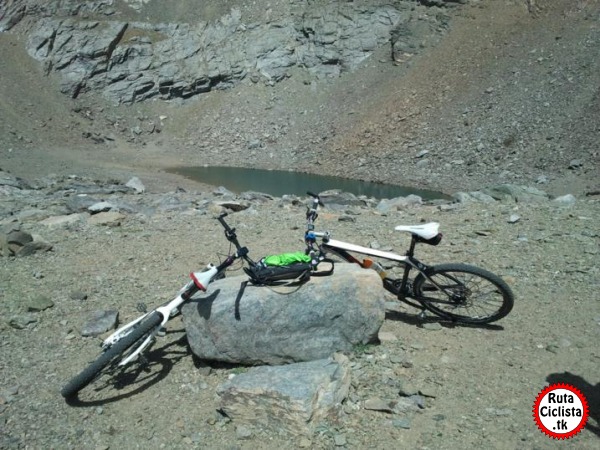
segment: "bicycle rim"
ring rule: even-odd
[[[442,317],[463,323],[482,324],[493,322],[505,317],[512,309],[514,302],[514,296],[511,290],[503,280],[491,272],[472,266],[461,264],[446,264],[432,267],[427,274],[434,284],[421,274],[415,279],[414,287],[415,297],[430,311]]]
[[[102,354],[85,369],[66,384],[61,391],[61,395],[65,398],[72,398],[80,391],[91,383],[99,379],[102,374],[111,374],[119,370],[118,363],[133,350],[138,347],[134,344],[140,343],[162,323],[162,316],[159,312],[154,312],[145,319],[141,321],[131,332],[105,350]]]

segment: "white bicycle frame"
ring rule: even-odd
[[[178,313],[181,305],[187,301],[182,295],[195,286],[195,287],[204,292],[217,273],[217,268],[212,264],[208,264],[204,271],[191,273],[189,277],[193,278],[180,290],[175,298],[161,306],[145,314],[126,324],[120,328],[103,341],[102,346],[103,350],[109,348],[131,332],[137,324],[154,312],[160,313],[162,317],[162,321],[131,354],[119,362],[118,366],[124,366],[136,358],[153,340],[160,329],[173,317]]]
[[[335,252],[336,249],[366,255],[377,257],[406,264],[413,268],[423,275],[429,282],[441,291],[445,292],[447,291],[426,274],[424,270],[426,266],[415,260],[405,255],[401,255],[394,253],[379,250],[329,238],[331,235],[329,231],[324,232],[308,231],[307,236],[312,239],[321,238],[323,246],[328,250]],[[411,225],[407,226],[403,225],[396,226],[394,230],[406,232],[424,239],[431,239],[438,235],[439,231],[439,223],[435,222],[431,222],[421,225]],[[357,260],[358,264],[366,268],[365,264]]]
[[[322,238],[324,246],[371,256],[379,257],[390,260],[407,263],[416,268],[407,256],[399,255],[395,253],[383,251],[341,241],[330,239],[330,232],[320,232],[310,231],[307,235]],[[422,225],[406,226],[399,225],[394,228],[398,231],[404,231],[418,236],[424,239],[430,239],[436,236],[439,231],[439,223],[435,222],[431,222]]]
[[[329,239],[324,243],[328,247],[337,248],[343,250],[349,251],[366,255],[373,256],[405,263],[409,262],[407,256],[400,255],[393,253],[365,247],[333,239]],[[320,234],[325,234],[323,233],[315,233],[315,235]]]

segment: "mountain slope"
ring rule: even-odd
[[[508,182],[524,184],[548,183],[544,188],[557,194],[568,192],[579,194],[598,190],[598,172],[600,53],[598,21],[600,4],[590,1],[551,0],[534,2],[503,0],[472,0],[468,4],[449,8],[426,7],[414,1],[413,11],[422,16],[450,16],[449,28],[437,43],[425,42],[414,53],[403,51],[392,62],[389,45],[380,47],[355,70],[337,78],[313,79],[300,69],[291,70],[290,77],[274,85],[246,82],[227,90],[212,91],[187,101],[153,101],[118,107],[91,93],[72,101],[59,93],[57,75],[46,76],[24,50],[33,15],[8,32],[0,34],[0,47],[9,62],[0,67],[1,122],[0,153],[5,168],[23,176],[41,176],[46,171],[81,170],[85,172],[142,173],[160,188],[164,168],[179,164],[213,164],[297,170],[338,175],[397,184],[422,186],[448,191],[476,189],[486,184]],[[277,3],[255,2],[252,7],[241,3],[242,20],[250,22],[284,17],[294,11]],[[192,12],[184,2],[166,15],[166,19],[216,18],[238,3],[205,2],[204,9]],[[157,2],[136,2],[139,11],[116,1],[117,17],[131,20],[144,16],[151,21],[162,16]],[[174,179],[163,180],[169,187]]]

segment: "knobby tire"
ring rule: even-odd
[[[506,282],[496,275],[486,270],[465,264],[451,264],[438,265],[431,267],[427,273],[430,278],[440,285],[446,287],[453,297],[439,290],[420,273],[415,279],[413,288],[415,296],[428,310],[441,317],[462,323],[471,324],[487,324],[498,320],[509,314],[513,307],[514,301],[514,294]]]
[[[162,322],[162,316],[159,312],[154,312],[145,319],[141,321],[133,331],[115,343],[105,351],[85,369],[66,384],[61,391],[61,395],[65,398],[72,398],[85,387],[90,384],[103,369],[139,341],[143,339],[156,327]]]

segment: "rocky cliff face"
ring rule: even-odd
[[[448,16],[442,11],[423,16],[413,2],[405,0],[388,4],[377,2],[292,2],[287,15],[269,16],[261,22],[251,22],[238,7],[213,22],[200,19],[194,23],[128,20],[116,11],[112,1],[91,2],[83,7],[75,2],[49,2],[43,17],[32,25],[27,46],[29,54],[44,65],[46,71],[60,74],[60,91],[75,98],[85,91],[95,91],[117,103],[131,103],[153,98],[168,99],[187,98],[216,89],[227,89],[245,80],[272,84],[291,76],[294,69],[305,71],[313,78],[337,77],[343,72],[353,70],[379,47],[389,45],[393,34],[396,52],[414,51],[424,40],[436,40],[447,26]],[[129,6],[139,11],[144,5],[140,2],[130,2]]]

